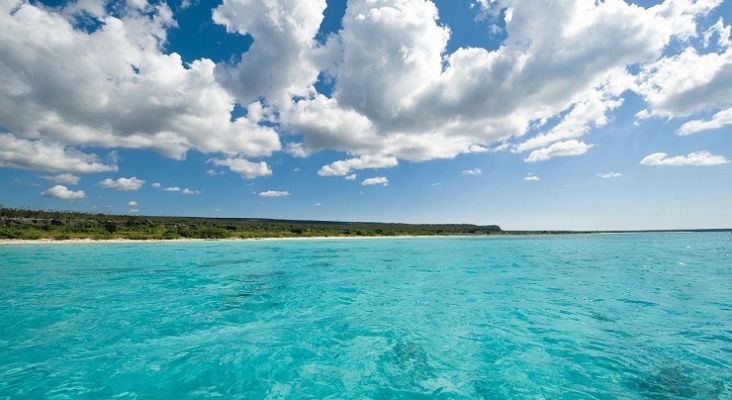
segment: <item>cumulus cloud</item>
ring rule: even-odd
[[[127,203],[126,204],[131,207],[138,206],[138,202],[136,201],[130,201]]]
[[[496,48],[462,47],[448,53],[451,30],[440,22],[436,4],[425,0],[348,1],[341,30],[326,38],[318,37],[327,0],[223,0],[211,17],[231,35],[249,35],[254,41],[247,51],[217,65],[205,57],[185,64],[178,54],[166,52],[167,32],[177,26],[172,12],[165,2],[153,5],[141,0],[125,2],[113,15],[98,2],[71,2],[55,9],[31,2],[0,2],[0,42],[0,125],[9,133],[0,134],[0,167],[76,173],[117,171],[117,164],[100,162],[96,155],[80,153],[81,147],[149,149],[180,160],[192,149],[211,155],[214,166],[225,166],[249,179],[273,174],[266,162],[249,161],[282,150],[279,134],[295,133],[285,151],[301,158],[326,148],[342,152],[351,157],[322,167],[319,175],[349,176],[357,169],[396,167],[398,160],[420,161],[452,158],[460,154],[509,149],[517,153],[528,152],[526,162],[584,154],[593,146],[580,140],[594,128],[607,125],[629,91],[639,94],[648,107],[638,117],[686,118],[679,135],[730,124],[726,113],[732,106],[732,49],[728,26],[721,20],[698,25],[723,0],[667,1],[647,8],[617,0],[600,1],[569,0],[547,4],[514,0],[479,0],[472,3],[486,29],[501,30],[505,39]],[[89,18],[99,26],[92,30],[76,29],[78,18]],[[320,93],[315,86],[319,79],[332,82],[332,92]],[[247,110],[245,117],[231,118],[236,104]]]
[[[524,161],[529,162],[545,161],[558,156],[574,156],[586,153],[593,145],[576,140],[569,140],[567,141],[555,143],[548,147],[532,151]]]
[[[515,152],[522,152],[551,145],[551,144],[562,140],[578,138],[587,133],[591,127],[598,127],[608,124],[607,113],[622,104],[622,100],[617,98],[627,85],[616,85],[615,90],[608,92],[607,87],[589,91],[571,107],[571,111],[554,127],[546,133],[539,134],[515,146]],[[612,77],[608,80],[621,81],[623,77]]]
[[[187,188],[183,188],[176,186],[172,186],[170,187],[166,187],[162,189],[163,191],[172,192],[178,192],[182,194],[191,195],[196,195],[201,194],[201,191]],[[156,186],[160,188],[160,185]],[[155,184],[152,185],[155,186]]]
[[[346,180],[355,180],[357,178],[357,174],[350,174],[345,177]]]
[[[282,197],[289,196],[291,192],[287,191],[279,191],[267,190],[269,191],[265,191],[258,193],[259,196],[264,197]]]
[[[684,51],[678,54],[662,58],[645,66],[637,78],[638,82],[637,91],[646,101],[650,107],[637,115],[642,118],[652,117],[673,118],[678,118],[690,116],[700,112],[732,108],[732,99],[729,95],[732,90],[732,58],[732,48],[727,48],[722,54],[714,52],[702,53],[692,47],[687,47]]]
[[[41,196],[46,197],[62,199],[81,199],[86,198],[86,194],[83,190],[75,191],[71,191],[66,187],[62,185],[56,185],[46,190],[41,192]]]
[[[528,181],[539,181],[540,179],[539,177],[532,174],[530,174],[523,178],[523,180]]]
[[[0,167],[6,167],[42,171],[58,172],[65,171],[73,173],[92,173],[114,171],[119,170],[116,164],[105,164],[96,154],[87,154],[53,141],[21,139],[12,134],[0,134]],[[0,80],[0,89],[2,88],[2,80]],[[2,120],[0,120],[0,126],[2,126]],[[0,94],[2,98],[2,89]]]
[[[362,181],[361,185],[367,186],[372,185],[379,185],[388,186],[388,179],[385,177],[376,177],[372,178],[368,178]]]
[[[238,173],[243,177],[247,179],[253,179],[259,177],[269,176],[272,175],[272,171],[265,161],[257,163],[249,161],[243,158],[228,158],[224,159],[213,159],[209,161],[218,166],[226,166],[232,171]]]
[[[295,1],[281,0],[264,2],[241,0],[226,0],[213,11],[213,20],[226,28],[227,32],[243,35],[251,35],[253,42],[247,52],[241,55],[241,61],[234,65],[219,65],[217,71],[219,79],[236,94],[240,102],[247,103],[265,97],[270,101],[282,108],[287,107],[292,96],[307,96],[313,91],[312,86],[316,81],[321,70],[325,69],[329,64],[328,49],[319,45],[314,39],[320,27],[326,5],[326,0],[307,0]]]
[[[214,62],[204,58],[185,64],[177,53],[165,53],[167,31],[176,26],[172,12],[165,3],[149,4],[145,1],[129,1],[116,6],[114,16],[97,2],[70,2],[58,8],[44,7],[37,3],[4,1],[0,5],[0,24],[5,32],[0,38],[0,125],[9,132],[4,139],[24,148],[11,149],[4,145],[0,158],[3,166],[44,170],[63,170],[80,173],[115,170],[73,150],[76,146],[117,147],[154,150],[180,160],[190,148],[206,153],[223,153],[229,156],[266,156],[281,149],[278,134],[270,127],[261,126],[255,119],[257,105],[252,105],[252,116],[232,119],[231,114],[236,101],[217,81]],[[97,29],[86,30],[76,27],[80,18],[98,23]],[[53,157],[33,157],[33,153],[53,151]]]
[[[679,156],[669,157],[667,153],[661,152],[651,154],[642,159],[640,163],[642,165],[655,166],[711,166],[725,164],[729,162],[724,156],[714,155],[706,151],[700,151],[698,152],[693,152],[686,156],[681,155]]]
[[[76,185],[80,182],[80,177],[67,173],[63,173],[65,174],[61,174],[53,176],[44,176],[41,178],[45,179],[50,180],[56,183],[63,184],[72,185]]]
[[[151,186],[154,188],[160,188],[161,186],[161,184],[157,182],[153,183]]]
[[[678,129],[678,134],[684,136],[706,130],[718,129],[732,124],[732,108],[728,108],[728,109],[720,111],[713,115],[710,120],[693,120],[685,123]]]
[[[621,173],[613,172],[609,172],[607,173],[603,173],[597,174],[598,177],[606,179],[609,178],[616,178],[622,176],[622,174]]]
[[[120,178],[116,180],[112,180],[110,177],[98,183],[103,188],[107,189],[111,189],[123,191],[135,191],[140,189],[144,184],[146,180],[139,179],[135,177],[130,178]]]
[[[713,37],[716,36],[718,45],[723,48],[728,48],[732,46],[732,26],[728,25],[725,25],[723,19],[721,18],[704,33],[704,44],[707,48],[711,43]]]
[[[354,170],[367,169],[389,168],[398,165],[398,161],[395,157],[387,156],[371,156],[365,155],[363,156],[334,162],[328,165],[323,166],[318,172],[318,175],[323,176],[342,176],[347,175]]]
[[[582,155],[592,146],[576,140],[594,127],[607,125],[609,114],[623,103],[622,94],[629,90],[637,91],[655,105],[645,94],[656,74],[648,69],[634,77],[626,67],[633,64],[645,65],[659,61],[673,38],[684,43],[697,35],[696,19],[709,13],[721,1],[693,2],[667,2],[657,6],[645,8],[619,1],[587,2],[578,0],[555,3],[549,8],[537,3],[503,0],[474,3],[484,17],[504,19],[506,38],[502,46],[494,50],[467,47],[445,53],[451,30],[439,23],[437,10],[433,3],[421,0],[385,1],[375,2],[349,2],[343,22],[343,28],[338,34],[341,55],[334,67],[328,70],[337,86],[330,97],[317,93],[295,101],[280,117],[284,127],[305,134],[303,142],[288,146],[293,154],[306,155],[326,147],[358,155],[387,155],[414,161],[453,157],[461,153],[486,151],[488,145],[529,134],[533,136],[512,147],[517,152],[533,150],[526,160],[538,161],[557,156]],[[721,98],[709,103],[721,104]]]
[[[482,170],[480,168],[476,168],[474,169],[466,170],[462,171],[462,174],[465,175],[478,175],[482,174]]]

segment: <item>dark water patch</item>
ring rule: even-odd
[[[265,285],[271,282],[280,280],[286,275],[286,271],[277,270],[273,271],[260,273],[251,273],[245,274],[240,277],[240,282],[251,283],[257,283]]]
[[[227,312],[232,311],[240,312],[244,311],[256,313],[265,312],[272,309],[279,308],[286,304],[279,297],[261,293],[241,292],[235,298],[227,300],[220,305],[219,310]]]
[[[171,268],[158,268],[153,270],[154,273],[168,274],[176,271],[175,269]]]
[[[287,274],[283,271],[278,270],[264,273],[252,273],[242,276],[234,286],[237,290],[234,295],[225,299],[220,308],[224,310],[248,309],[252,310],[277,308],[284,304],[285,293],[289,288],[288,283],[283,279]]]
[[[718,308],[719,310],[728,312],[732,312],[732,304],[715,302],[710,302],[709,304],[713,306]]]
[[[615,322],[617,321],[613,318],[601,313],[593,311],[592,310],[589,314],[592,319],[602,322]]]
[[[495,382],[490,381],[483,379],[479,379],[472,382],[474,393],[477,398],[486,400],[491,399],[497,399],[499,394],[500,386]]]
[[[429,394],[424,391],[423,383],[427,380],[435,377],[435,368],[430,364],[428,355],[424,347],[416,342],[406,339],[397,339],[392,346],[380,359],[381,366],[393,389],[399,391],[407,390],[412,393],[416,387],[420,389],[415,393]]]
[[[622,298],[618,298],[615,300],[628,304],[638,305],[644,307],[653,307],[658,306],[658,304],[653,302],[638,300],[628,299]]]
[[[601,331],[606,333],[612,337],[621,338],[625,339],[637,337],[638,335],[627,330],[614,328],[602,328]]]
[[[107,268],[102,268],[96,269],[96,271],[101,272],[108,274],[123,274],[135,272],[140,272],[140,268],[132,267],[105,267]]]
[[[318,262],[313,262],[309,263],[304,266],[306,268],[311,268],[315,269],[320,268],[328,268],[334,266],[334,264],[330,262],[324,261],[316,261]]]
[[[704,337],[704,338],[714,342],[723,342],[728,344],[732,344],[732,334],[726,333],[728,334],[719,334],[708,335]],[[728,349],[728,350],[732,350],[732,346],[731,345]]]
[[[197,264],[198,267],[207,268],[222,266],[237,266],[249,264],[255,261],[254,259],[250,258],[246,258],[242,259],[237,259],[215,260],[209,261],[202,263]]]
[[[675,399],[695,399],[714,400],[727,399],[730,394],[722,381],[714,377],[700,376],[699,372],[686,365],[673,364],[661,367],[644,377],[636,377],[631,385],[631,389],[648,399],[658,400]]]

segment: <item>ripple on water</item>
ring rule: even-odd
[[[0,398],[251,398],[556,399],[732,399],[732,317],[732,281],[729,265],[730,234],[663,235],[651,234],[500,238],[446,238],[332,241],[228,242],[59,246],[5,246],[0,249]]]

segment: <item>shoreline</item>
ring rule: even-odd
[[[405,235],[403,236],[323,236],[301,237],[238,238],[216,239],[197,239],[193,238],[169,239],[98,239],[64,239],[60,240],[54,239],[36,239],[32,240],[24,239],[0,239],[0,246],[21,245],[39,245],[56,244],[60,245],[81,244],[132,244],[155,243],[183,243],[206,242],[241,242],[264,241],[282,241],[305,240],[330,240],[373,239],[425,238],[469,237],[458,235],[446,235],[442,236],[434,235],[419,236],[415,235]]]
[[[161,243],[185,243],[208,242],[241,242],[264,241],[337,240],[378,239],[442,238],[497,238],[537,236],[594,235],[626,235],[659,233],[666,234],[682,234],[705,233],[732,232],[732,229],[714,229],[712,230],[683,230],[637,231],[559,232],[555,233],[533,232],[505,232],[501,234],[485,235],[405,235],[383,236],[318,236],[296,237],[272,237],[250,238],[200,239],[196,238],[162,239],[126,239],[122,238],[108,239],[75,238],[58,240],[45,238],[37,239],[0,239],[0,246],[25,245],[60,245],[83,244],[128,244]]]

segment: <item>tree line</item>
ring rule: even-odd
[[[23,239],[27,240],[48,239],[62,240],[67,239],[123,239],[144,240],[205,239],[332,237],[409,236],[441,236],[494,235],[504,233],[498,225],[446,224],[420,224],[287,220],[248,218],[211,218],[98,214],[57,210],[37,210],[8,208],[0,205],[0,239]]]

